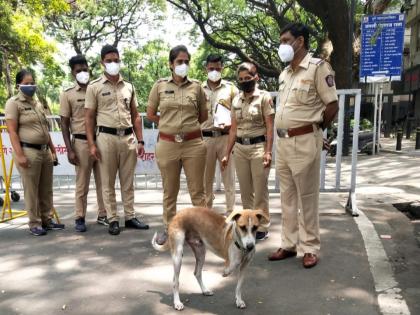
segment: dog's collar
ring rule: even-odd
[[[234,243],[239,250],[244,250],[240,245],[238,242],[238,240],[237,242],[236,239]]]

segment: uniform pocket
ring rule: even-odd
[[[242,108],[240,108],[234,107],[234,113],[236,120],[241,120],[243,117],[242,112]]]
[[[249,108],[249,114],[252,121],[257,123],[261,123],[262,121],[262,115],[261,108],[260,104],[252,104]]]
[[[316,91],[314,85],[309,83],[299,83],[296,87],[295,91],[296,99],[299,103],[304,104],[310,105],[313,104],[316,98]]]

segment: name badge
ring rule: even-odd
[[[102,96],[106,96],[111,95],[111,92],[105,92],[107,93],[102,93]]]
[[[173,94],[176,92],[173,90],[169,90],[165,91],[165,94]]]
[[[84,102],[86,100],[84,99],[77,99],[77,102]]]

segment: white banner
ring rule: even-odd
[[[155,150],[158,134],[158,130],[146,129],[142,131],[145,143],[145,153],[142,158],[138,158],[136,169],[135,173],[139,175],[159,175],[160,173],[155,160]],[[67,156],[67,150],[61,132],[50,132],[51,139],[55,147],[59,163],[59,165],[54,168],[54,175],[75,175],[75,169],[73,165],[69,163]],[[3,143],[3,150],[6,162],[7,171],[12,157],[12,148],[9,137],[8,132],[2,132],[1,135]],[[18,172],[17,169],[14,166],[13,174],[17,176]]]

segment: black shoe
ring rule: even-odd
[[[108,220],[106,216],[98,216],[97,221],[97,223],[105,226],[109,226],[109,224]]]
[[[114,221],[109,224],[109,230],[108,228],[109,234],[114,235],[118,235],[120,234],[120,230],[118,221]]]
[[[32,227],[34,228],[30,228],[30,230],[29,230],[32,235],[39,236],[46,235],[47,233],[46,229],[45,229],[41,227]]]
[[[159,245],[164,245],[166,243],[168,236],[168,231],[166,228],[163,232],[158,234],[156,239],[156,243]]]
[[[42,226],[45,230],[62,230],[66,227],[65,226],[64,224],[56,223],[52,220],[51,219],[48,223]]]
[[[131,218],[133,219],[127,220],[125,222],[125,227],[128,228],[141,229],[145,230],[149,229],[149,225],[148,225],[141,221],[136,218]]]
[[[75,230],[78,232],[86,232],[87,228],[85,223],[85,219],[83,218],[79,218],[75,220]]]

